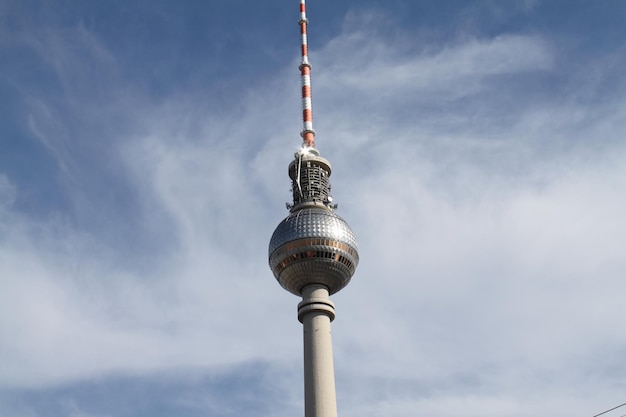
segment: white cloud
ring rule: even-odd
[[[414,95],[431,99],[433,106],[449,100],[457,100],[478,93],[485,88],[484,80],[494,76],[553,70],[554,59],[549,42],[541,37],[532,35],[504,35],[493,38],[479,39],[472,37],[463,38],[435,50],[423,44],[418,35],[413,39],[407,37],[400,40],[386,41],[376,37],[366,31],[359,31],[342,35],[336,39],[320,54],[320,74],[315,79],[316,83],[335,92],[346,100],[365,94],[369,96],[376,93],[376,100],[383,98],[397,102]]]

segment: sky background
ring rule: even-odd
[[[333,197],[359,239],[361,261],[350,286],[333,297],[337,310],[333,336],[339,414],[343,417],[575,417],[590,417],[626,401],[626,244],[626,2],[615,0],[424,0],[311,0],[307,3],[317,149],[333,164]],[[267,264],[267,244],[290,199],[287,166],[301,143],[298,6],[297,0],[82,1],[72,0],[0,0],[0,417],[282,417],[303,415],[301,326],[296,317],[298,299],[278,286]],[[621,408],[604,416],[617,417],[626,412]]]

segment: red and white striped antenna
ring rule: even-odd
[[[299,23],[301,31],[301,51],[302,59],[299,68],[301,73],[302,95],[303,123],[303,129],[301,133],[304,147],[315,147],[315,132],[313,128],[312,106],[311,93],[311,81],[310,76],[311,66],[308,59],[308,54],[307,31],[308,20],[306,16],[306,7],[305,0],[300,0],[300,18]]]

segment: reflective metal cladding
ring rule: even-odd
[[[301,295],[302,288],[307,285],[314,284],[321,284],[328,287],[330,295],[337,292],[348,284],[358,264],[358,248],[355,236],[348,224],[340,217],[327,207],[304,207],[293,212],[278,225],[270,241],[269,250],[269,263],[275,277],[284,288],[297,295]]]

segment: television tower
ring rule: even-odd
[[[310,76],[311,66],[308,59],[306,6],[304,0],[300,0],[300,19],[302,59],[299,68],[301,73],[302,89],[303,129],[301,133],[303,141],[301,149],[296,152],[288,170],[292,185],[293,204],[288,204],[290,214],[278,225],[271,238],[269,246],[269,263],[275,277],[284,289],[303,298],[298,305],[298,319],[303,324],[304,346],[305,417],[336,417],[337,413],[330,323],[335,317],[334,305],[328,297],[346,286],[353,275],[359,260],[357,242],[354,234],[346,222],[334,212],[337,206],[332,203],[329,180],[332,165],[315,149],[315,133],[312,122],[311,89]]]

